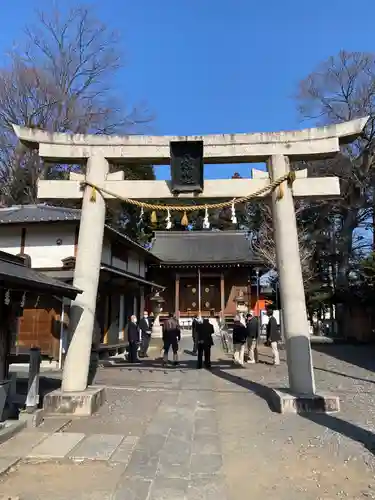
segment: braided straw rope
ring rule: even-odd
[[[191,212],[203,209],[207,209],[211,210],[224,208],[249,201],[250,199],[259,197],[273,191],[280,186],[278,198],[283,198],[283,192],[281,184],[286,181],[287,181],[290,186],[294,181],[296,176],[294,172],[289,172],[254,193],[247,196],[232,199],[229,201],[207,204],[187,205],[165,205],[148,203],[129,198],[122,197],[106,189],[88,181],[83,181],[82,184],[92,187],[92,194],[91,198],[94,202],[96,191],[103,193],[127,203],[147,210],[158,211],[166,211]]]

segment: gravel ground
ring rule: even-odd
[[[340,395],[341,412],[333,415],[280,415],[272,412],[267,403],[268,386],[287,386],[287,370],[284,362],[278,367],[270,366],[270,350],[262,346],[259,365],[249,365],[244,369],[233,367],[225,354],[215,348],[213,373],[195,370],[195,359],[188,354],[183,354],[183,362],[179,368],[162,369],[158,361],[148,361],[136,369],[125,364],[99,370],[96,383],[108,385],[108,400],[98,414],[89,418],[75,419],[65,428],[64,432],[83,432],[87,434],[132,434],[140,438],[128,465],[114,465],[92,462],[82,464],[62,463],[21,464],[1,480],[0,491],[6,495],[19,495],[21,500],[46,500],[51,498],[51,492],[56,491],[55,499],[125,498],[131,500],[209,500],[233,500],[266,496],[270,500],[315,500],[375,498],[374,460],[375,438],[375,409],[374,394],[375,374],[374,347],[315,345],[313,349],[316,383],[319,390]],[[188,465],[178,467],[177,477],[168,456],[180,461],[183,454]],[[149,457],[158,457],[145,468],[144,453]],[[188,347],[189,339],[184,339],[182,347]]]

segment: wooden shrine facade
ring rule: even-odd
[[[245,232],[241,231],[200,231],[156,231],[151,252],[160,259],[160,263],[149,267],[148,278],[166,287],[162,294],[165,301],[163,305],[163,314],[173,313],[180,318],[192,317],[198,315],[207,316],[214,310],[215,316],[226,317],[233,317],[236,312],[236,299],[241,291],[248,308],[257,312],[265,308],[266,299],[257,288],[257,280],[266,270],[264,265],[256,257],[252,251]]]

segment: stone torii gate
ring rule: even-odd
[[[71,313],[72,340],[68,352],[63,375],[62,390],[51,404],[66,412],[81,406],[80,412],[90,412],[93,405],[101,397],[92,389],[87,387],[87,382],[100,268],[105,217],[105,199],[115,198],[99,190],[103,188],[118,197],[148,201],[154,199],[170,201],[178,199],[193,198],[204,206],[204,199],[229,199],[247,196],[269,186],[274,181],[286,176],[290,171],[289,160],[308,160],[333,157],[340,149],[340,144],[350,143],[362,133],[368,118],[362,118],[335,125],[289,132],[192,136],[135,136],[69,135],[13,126],[17,137],[27,148],[38,148],[40,157],[49,162],[74,164],[86,162],[86,176],[72,173],[67,181],[40,180],[38,186],[38,199],[83,199],[74,281],[74,286],[84,291],[72,304]],[[313,198],[338,197],[340,193],[339,180],[334,177],[307,178],[307,171],[299,171],[292,185],[285,180],[280,186],[284,196],[278,196],[277,190],[272,190],[272,211],[285,333],[290,393],[274,392],[279,411],[315,409],[322,410],[338,410],[338,399],[316,395],[304,291],[299,253],[295,212],[293,198]],[[173,193],[169,181],[143,181],[124,180],[122,172],[109,173],[109,164],[131,163],[168,164],[171,158],[171,142],[201,141],[205,163],[232,163],[267,162],[268,172],[255,171],[252,179],[205,180],[201,192]],[[92,199],[93,185],[98,186],[94,203]],[[89,183],[82,188],[82,181]]]

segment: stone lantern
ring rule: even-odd
[[[162,339],[162,327],[160,324],[160,314],[162,311],[162,305],[165,301],[163,297],[160,296],[160,292],[158,291],[151,297],[150,301],[152,305],[152,309],[154,316],[154,322],[152,328],[152,339]]]
[[[246,325],[245,315],[248,311],[248,307],[247,307],[243,291],[241,289],[238,294],[234,299],[236,306],[236,311],[237,315],[241,318],[241,322]]]

